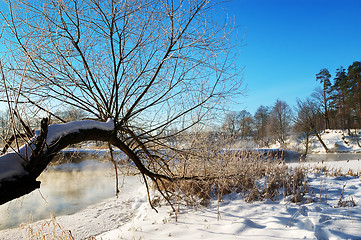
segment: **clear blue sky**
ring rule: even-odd
[[[278,99],[286,101],[289,105],[294,106],[297,98],[303,99],[309,96],[316,87],[321,85],[316,80],[315,75],[323,68],[329,69],[333,80],[336,69],[342,65],[346,68],[354,61],[361,61],[361,0],[235,0],[229,3],[224,4],[230,17],[234,17],[236,23],[239,27],[239,35],[246,34],[243,43],[247,45],[242,47],[239,61],[240,65],[245,66],[244,83],[248,87],[247,97],[238,99],[242,104],[234,106],[232,110],[239,111],[245,109],[253,114],[260,105],[271,106]]]
[[[315,75],[323,68],[328,68],[333,78],[336,70],[341,65],[346,68],[354,61],[361,61],[361,0],[234,0],[223,5],[226,9],[230,17],[235,19],[240,37],[245,33],[244,45],[240,50],[239,65],[245,67],[244,74],[244,84],[248,89],[245,97],[240,97],[237,101],[243,104],[232,105],[232,110],[239,111],[245,109],[253,114],[260,105],[272,106],[277,99],[286,101],[289,105],[294,106],[297,98],[307,98],[316,87],[321,85],[315,80]]]

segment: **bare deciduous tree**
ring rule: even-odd
[[[284,145],[286,141],[289,131],[292,118],[292,111],[288,104],[286,102],[279,100],[277,100],[272,109],[270,113],[269,125],[268,126],[271,134],[277,142],[278,142],[282,145]]]
[[[256,142],[268,147],[269,146],[269,142],[270,140],[267,134],[267,129],[269,118],[270,111],[268,107],[261,105],[256,111],[254,115],[254,121],[255,131],[254,138]]]
[[[251,136],[252,135],[253,127],[253,118],[251,114],[247,111],[246,110],[242,110],[239,114],[240,114],[240,128],[241,140],[243,140]]]
[[[224,131],[230,138],[234,140],[238,138],[240,134],[240,114],[237,112],[230,112],[226,114],[226,115],[222,125],[222,131]]]
[[[305,101],[297,100],[297,113],[298,113],[296,121],[296,126],[299,130],[304,132],[306,136],[306,149],[305,154],[309,153],[308,152],[309,142],[309,137],[314,134],[324,148],[326,152],[330,151],[324,142],[321,137],[321,133],[323,130],[323,114],[318,104],[313,101],[306,99]]]
[[[72,140],[65,138],[58,139],[61,144],[53,148],[51,152],[40,152],[41,146],[33,151],[32,156],[44,157],[48,163],[57,151],[71,143],[87,140],[103,140],[119,148],[133,161],[143,175],[148,177],[158,184],[162,184],[162,179],[177,180],[168,165],[169,158],[164,157],[164,152],[157,149],[168,149],[167,135],[161,134],[165,129],[179,129],[172,135],[181,133],[204,120],[227,98],[240,93],[241,84],[235,59],[237,55],[232,40],[233,26],[216,12],[218,4],[205,0],[174,1],[154,0],[114,1],[86,0],[16,1],[8,0],[8,10],[1,13],[2,19],[6,24],[2,38],[7,52],[1,63],[4,99],[8,102],[12,118],[21,120],[21,126],[29,137],[33,137],[29,121],[41,116],[48,116],[52,119],[64,121],[57,113],[70,108],[84,112],[88,118],[105,122],[109,118],[113,119],[115,126],[112,132],[98,131],[96,136],[87,130]],[[36,169],[28,177],[34,181],[47,164],[38,168],[36,164],[32,167]],[[46,120],[41,128],[46,132]],[[39,146],[43,137],[38,136]],[[20,130],[14,130],[15,135]]]
[[[247,137],[251,136],[252,130],[253,119],[251,115],[248,111],[244,110],[243,110],[239,112],[229,112],[226,116],[222,125],[222,130],[227,134],[234,140],[236,140],[240,137],[241,140],[243,140]]]

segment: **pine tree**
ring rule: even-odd
[[[361,123],[361,85],[360,87],[361,81],[361,62],[356,60],[353,64],[348,67],[348,76],[351,86],[350,90],[353,97],[353,107],[357,115],[358,116],[352,116],[352,118],[357,118],[355,119],[357,122],[359,127]]]
[[[320,81],[321,85],[322,83],[323,91],[323,103],[324,113],[325,125],[325,129],[329,128],[330,123],[329,118],[328,106],[329,102],[329,97],[331,90],[331,83],[329,79],[330,79],[331,75],[328,70],[324,68],[323,70],[322,68],[318,74],[316,74],[316,80]]]
[[[342,66],[336,70],[336,76],[334,79],[334,84],[332,87],[334,91],[334,95],[332,97],[333,102],[337,109],[337,115],[339,118],[339,122],[341,122],[341,126],[336,126],[345,129],[349,129],[351,128],[350,115],[350,82],[347,74],[345,69]]]

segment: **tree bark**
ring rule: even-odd
[[[328,151],[329,153],[329,149],[328,148],[322,139],[319,133],[317,132],[319,131],[315,131],[316,136],[320,142],[321,144],[324,148],[327,154]]]

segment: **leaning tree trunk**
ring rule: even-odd
[[[0,205],[29,193],[40,187],[40,182],[35,179],[42,173],[58,152],[70,145],[86,141],[94,140],[107,142],[115,146],[125,153],[135,164],[141,173],[149,177],[153,180],[161,178],[170,180],[168,177],[151,172],[145,167],[137,155],[123,142],[117,136],[115,129],[105,128],[95,126],[93,127],[80,128],[70,132],[61,134],[60,136],[50,142],[47,142],[48,134],[48,119],[44,118],[41,123],[41,130],[39,135],[32,141],[30,140],[28,144],[31,144],[32,150],[28,163],[23,169],[29,174],[18,176],[13,176],[10,178],[0,179]],[[0,157],[6,157],[6,155]]]
[[[318,131],[315,131],[316,136],[323,147],[325,149],[326,153],[330,151],[329,150],[328,148],[322,139]]]
[[[21,176],[17,176],[7,179],[0,180],[0,204],[3,204],[9,201],[27,194],[40,187],[40,182],[35,179],[42,173],[58,152],[70,145],[84,141],[93,140],[108,141],[111,139],[114,130],[106,130],[94,128],[90,129],[80,129],[77,131],[66,134],[57,139],[51,144],[47,146],[46,140],[48,133],[48,119],[43,119],[41,123],[41,130],[39,136],[36,137],[34,143],[35,147],[30,156],[28,164],[23,169],[29,174]]]

